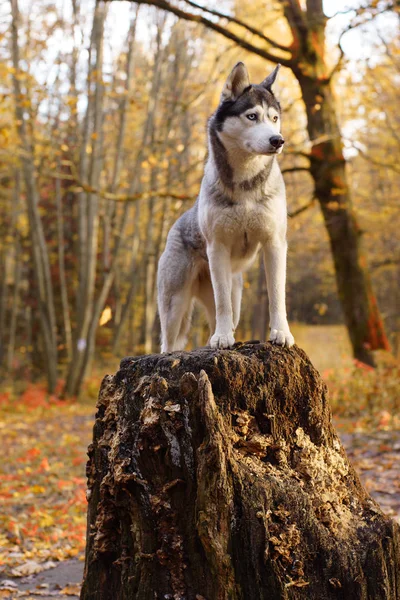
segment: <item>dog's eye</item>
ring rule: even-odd
[[[251,113],[246,115],[249,120],[253,121],[257,120],[257,114],[255,113]]]
[[[275,124],[278,120],[278,116],[276,114],[275,116],[273,116],[272,120]]]

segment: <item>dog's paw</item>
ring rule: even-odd
[[[285,346],[289,348],[294,345],[295,342],[294,338],[289,329],[285,330],[279,329],[271,329],[269,341],[278,345]]]
[[[226,334],[220,334],[216,333],[211,337],[210,342],[211,349],[212,348],[228,348],[232,347],[235,343],[235,341],[234,337],[232,333]]]

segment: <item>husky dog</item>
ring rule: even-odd
[[[199,196],[194,206],[182,215],[169,231],[165,250],[160,259],[158,269],[158,302],[161,325],[161,352],[181,350],[185,347],[189,330],[194,301],[198,300],[206,310],[211,331],[209,345],[214,348],[227,348],[235,345],[234,332],[239,322],[242,290],[242,272],[251,265],[261,247],[263,251],[268,291],[271,329],[269,340],[277,344],[290,347],[295,343],[287,321],[285,301],[287,212],[284,182],[278,165],[277,156],[282,151],[284,140],[280,132],[281,108],[272,90],[280,65],[260,84],[251,85],[245,65],[240,61],[232,70],[223,88],[219,106],[208,122],[208,155]]]

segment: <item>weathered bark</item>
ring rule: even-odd
[[[400,529],[380,509],[363,488],[332,427],[326,387],[304,353],[296,347],[287,350],[268,344],[238,344],[231,352],[204,348],[194,352],[126,358],[117,374],[104,379],[98,401],[93,443],[89,450],[88,475],[88,532],[85,571],[81,600],[99,599],[272,600],[282,599],[333,600],[394,600],[400,598]]]

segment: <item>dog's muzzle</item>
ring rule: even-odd
[[[285,141],[283,137],[280,135],[275,135],[277,136],[272,136],[269,140],[269,142],[273,148],[274,147],[277,151],[283,145]]]

